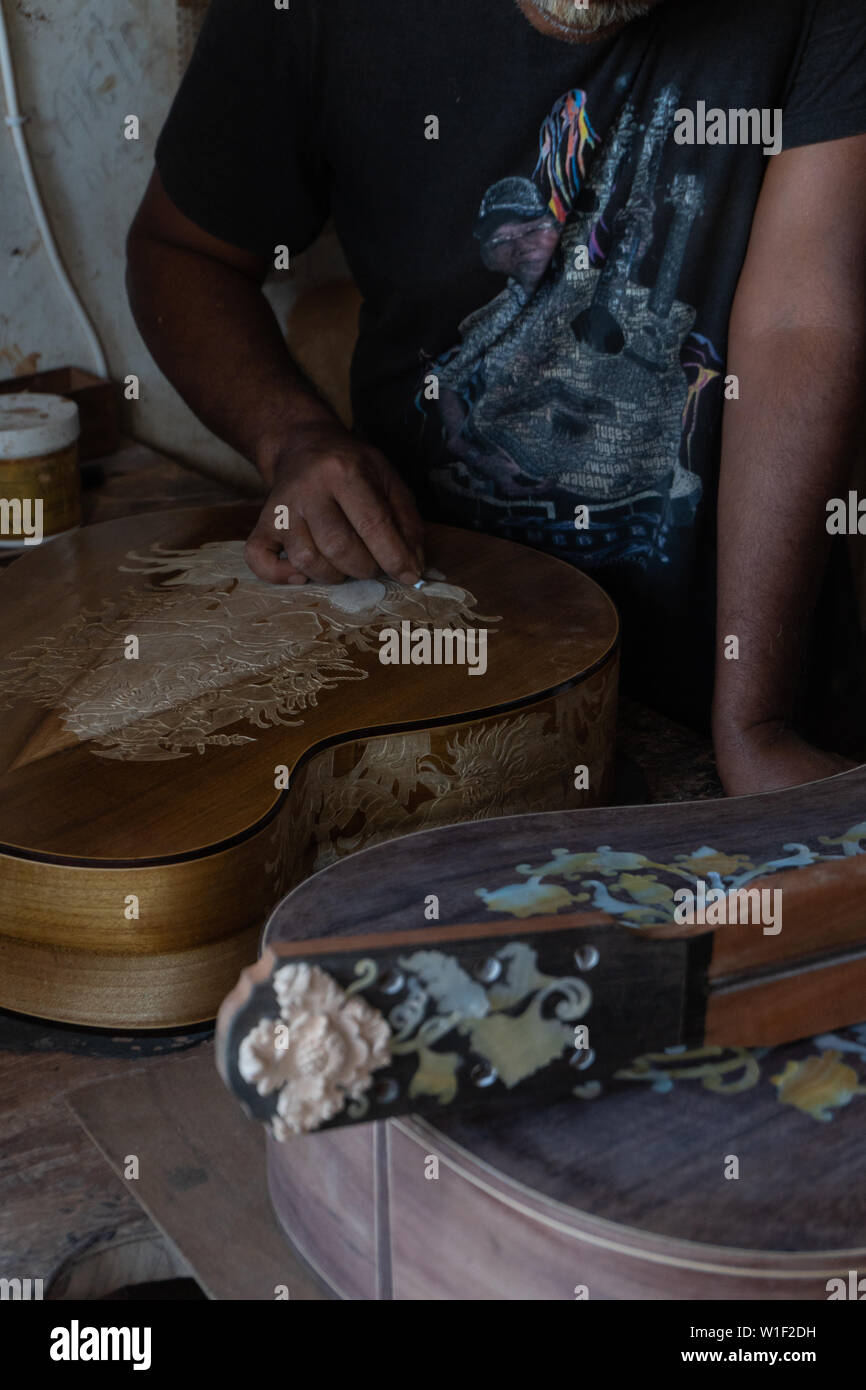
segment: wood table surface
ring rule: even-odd
[[[281,1296],[292,1301],[321,1301],[331,1296],[295,1255],[273,1219],[266,1181],[265,1136],[262,1127],[247,1119],[218,1076],[210,1042],[188,1055],[178,1056],[128,1075],[77,1090],[69,1096],[69,1104],[104,1155],[119,1183],[130,1153],[139,1159],[139,1176],[133,1185],[138,1201],[162,1231],[178,1261],[192,1271],[209,1298],[218,1300],[273,1301]]]

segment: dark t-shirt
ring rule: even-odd
[[[331,214],[364,303],[352,377],[356,428],[384,451],[412,485],[426,514],[548,549],[593,574],[618,600],[624,619],[624,650],[647,698],[673,714],[703,723],[709,708],[714,630],[715,510],[723,403],[737,388],[725,379],[728,320],[770,148],[789,148],[866,132],[866,4],[856,0],[668,0],[609,39],[578,45],[538,32],[511,0],[295,0],[286,11],[267,0],[212,0],[205,29],[158,146],[157,162],[167,193],[186,215],[217,237],[269,257],[284,243],[295,254],[308,246]]]

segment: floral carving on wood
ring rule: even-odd
[[[592,1002],[592,991],[581,977],[547,975],[537,969],[537,951],[526,942],[510,941],[486,961],[483,979],[472,977],[453,955],[432,948],[398,956],[392,964],[366,959],[355,962],[355,980],[344,989],[320,967],[301,964],[282,967],[273,975],[273,990],[280,1017],[262,1017],[243,1037],[238,1050],[238,1069],[243,1080],[262,1096],[278,1093],[270,1129],[278,1140],[320,1127],[347,1107],[352,1120],[363,1118],[369,1111],[367,1096],[375,1072],[386,1068],[376,1088],[391,1088],[383,1103],[397,1099],[403,1089],[408,1099],[429,1098],[447,1106],[461,1090],[500,1082],[508,1091],[575,1048],[574,1023],[587,1014]],[[390,1000],[387,1017],[369,1001]]]
[[[277,1106],[271,1129],[279,1140],[315,1129],[341,1111],[348,1101],[359,1101],[372,1083],[374,1071],[388,1065],[390,1029],[381,1014],[360,997],[350,997],[320,968],[303,964],[286,965],[273,976],[273,988],[279,1007],[279,1020],[263,1019],[240,1043],[238,1063],[241,1076],[263,1096],[277,1091]]]
[[[544,810],[574,808],[597,803],[610,765],[615,714],[613,695],[617,674],[615,661],[590,678],[527,712],[492,717],[462,729],[436,728],[389,735],[326,749],[307,762],[293,781],[292,815],[282,814],[273,829],[268,868],[280,894],[302,878],[349,854],[396,836],[443,825]],[[590,768],[590,791],[575,790],[572,769],[578,760]]]
[[[475,598],[466,590],[437,580],[413,590],[387,578],[336,585],[274,586],[260,580],[245,566],[243,541],[222,541],[187,550],[168,550],[155,543],[146,555],[130,555],[120,572],[151,576],[152,587],[126,589],[94,611],[84,611],[59,630],[12,655],[0,671],[0,709],[23,697],[59,711],[65,728],[103,757],[147,761],[179,758],[215,747],[254,742],[256,729],[303,723],[304,712],[343,682],[368,679],[355,654],[377,650],[380,627],[408,620],[416,626],[478,626],[499,621],[474,612]],[[138,640],[138,659],[125,659],[125,638],[132,633]]]

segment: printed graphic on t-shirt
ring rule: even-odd
[[[538,160],[531,177],[508,177],[486,189],[474,227],[483,265],[507,278],[504,290],[460,324],[460,342],[435,361],[427,361],[418,406],[442,435],[430,481],[444,503],[500,534],[559,551],[584,567],[667,564],[679,529],[693,522],[703,487],[692,461],[692,446],[708,388],[721,380],[722,364],[710,340],[695,332],[696,311],[675,297],[690,235],[705,206],[701,176],[680,172],[661,185],[659,172],[680,94],[672,85],[659,94],[647,123],[641,124],[631,103],[626,103],[603,144],[593,127],[584,91],[572,90],[559,100],[541,127]]]

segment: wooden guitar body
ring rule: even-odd
[[[866,987],[866,768],[807,787],[726,801],[536,814],[417,834],[346,859],[299,885],[277,907],[265,932],[266,951],[222,1006],[218,1027],[219,1069],[248,1111],[268,1125],[270,1191],[278,1219],[293,1245],[339,1297],[367,1299],[827,1299],[829,1279],[846,1279],[866,1261],[866,1199],[858,1176],[866,1128]],[[677,923],[674,893],[703,881],[730,892],[741,887],[778,895],[775,919],[711,925]],[[435,891],[441,915],[431,923],[424,902]],[[312,1016],[323,1031],[311,1053]]]
[[[414,590],[387,580],[278,589],[256,580],[243,561],[243,544],[258,510],[245,503],[109,522],[35,549],[0,576],[0,1006],[72,1023],[113,1028],[171,1028],[210,1018],[243,965],[255,959],[261,923],[287,889],[318,867],[394,834],[528,808],[590,805],[606,797],[613,749],[618,629],[614,606],[590,580],[556,560],[515,545],[450,528],[430,528],[427,584]],[[487,631],[486,664],[382,664],[380,632]],[[586,765],[589,786],[574,787],[578,765]]]

